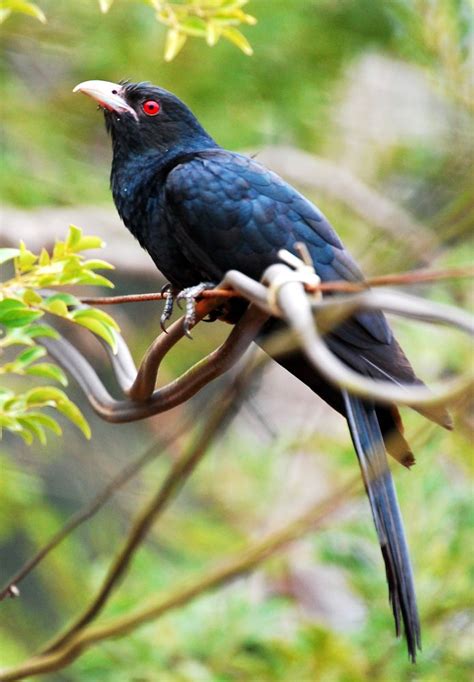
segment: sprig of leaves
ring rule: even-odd
[[[155,10],[157,20],[167,27],[164,54],[165,61],[172,61],[184,46],[189,37],[203,38],[210,47],[215,46],[221,37],[231,42],[247,55],[253,55],[253,50],[248,40],[238,28],[241,24],[254,25],[257,21],[255,17],[244,12],[243,8],[250,0],[184,0],[176,2],[170,2],[166,0],[142,0]],[[0,24],[13,12],[17,12],[34,16],[42,22],[46,22],[46,18],[43,12],[36,4],[23,0],[0,0]],[[108,13],[115,0],[98,0],[99,7],[103,14]]]
[[[111,347],[115,349],[118,325],[107,313],[94,308],[83,306],[75,296],[67,292],[50,291],[50,287],[60,287],[81,284],[112,287],[112,282],[96,271],[113,268],[110,264],[100,259],[86,259],[83,252],[89,249],[101,248],[104,244],[100,238],[93,236],[85,236],[80,228],[71,225],[66,239],[56,243],[51,254],[44,249],[38,254],[34,254],[21,242],[19,248],[0,248],[0,266],[8,262],[13,262],[13,276],[0,283],[0,355],[8,348],[14,346],[26,346],[16,356],[0,365],[0,375],[15,375],[23,377],[38,377],[67,387],[67,379],[61,368],[50,362],[37,362],[45,357],[46,351],[41,344],[41,337],[58,337],[57,332],[42,319],[48,314],[65,319],[88,329],[105,340]],[[81,430],[87,438],[90,434],[89,426],[80,411],[61,389],[46,385],[16,394],[11,390],[0,386],[0,432],[4,428],[23,438],[29,444],[36,436],[42,444],[46,442],[45,428],[59,435],[61,430],[55,419],[42,412],[44,408],[53,408],[65,416]]]
[[[257,21],[255,17],[245,12],[243,8],[250,0],[183,0],[179,2],[170,2],[166,0],[146,0],[156,11],[156,19],[168,28],[165,42],[164,57],[165,61],[170,61],[174,59],[184,46],[190,36],[204,39],[210,47],[215,46],[221,37],[231,42],[247,55],[253,55],[253,50],[247,39],[237,27],[243,24],[255,25]],[[106,14],[115,0],[98,0],[102,12]]]
[[[248,0],[198,0],[182,3],[173,3],[160,0],[149,0],[157,12],[157,19],[168,28],[165,44],[164,61],[171,61],[181,50],[189,37],[204,38],[209,46],[215,46],[221,37],[230,41],[248,56],[253,55],[253,50],[247,39],[237,27],[242,24],[253,25],[257,22],[255,17],[243,11],[243,7],[247,4]]]

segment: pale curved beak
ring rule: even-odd
[[[101,107],[117,113],[130,113],[138,121],[138,117],[135,111],[125,100],[121,95],[122,87],[121,85],[111,82],[99,80],[90,80],[78,84],[73,90],[73,92],[80,92],[90,97],[98,103]]]

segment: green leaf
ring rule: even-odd
[[[17,309],[26,309],[26,306],[24,302],[18,299],[12,298],[6,298],[0,301],[0,315],[6,311]]]
[[[185,45],[188,36],[184,33],[174,29],[170,29],[167,33],[165,42],[164,57],[165,62],[169,62],[173,60]]]
[[[49,254],[46,249],[43,248],[41,251],[38,262],[41,267],[45,267],[49,265],[50,263],[50,258]]]
[[[57,300],[61,301],[67,306],[75,306],[80,305],[79,299],[75,296],[69,293],[63,292],[58,292],[50,296],[45,299],[45,303],[49,303]]]
[[[2,264],[19,256],[20,252],[20,250],[15,248],[1,248],[0,251],[0,264]]]
[[[114,288],[114,284],[107,278],[92,271],[84,271],[75,278],[75,283],[82,284],[86,284],[96,286],[104,286],[108,288]]]
[[[41,424],[38,424],[35,420],[31,420],[28,414],[24,416],[17,417],[17,421],[25,430],[31,434],[33,440],[34,437],[38,438],[38,439],[42,445],[46,445],[46,435],[44,429]]]
[[[46,17],[41,9],[35,4],[26,0],[2,0],[1,5],[1,13],[0,17],[3,22],[10,14],[12,12],[20,13],[31,16],[37,19],[42,23],[46,23]]]
[[[16,265],[20,272],[24,273],[29,271],[33,266],[38,259],[37,256],[27,249],[23,241],[20,241],[20,252],[15,261]]]
[[[53,261],[57,261],[65,257],[66,251],[66,249],[65,242],[60,241],[55,244],[55,245],[53,249],[53,253],[52,258]]]
[[[239,30],[231,26],[229,26],[222,29],[222,35],[239,48],[243,52],[250,57],[253,53],[253,50],[250,44],[246,38]]]
[[[76,252],[87,250],[103,248],[105,245],[104,241],[100,237],[94,236],[83,236],[79,241],[74,250]]]
[[[45,274],[47,275],[42,275],[38,276],[37,283],[40,288],[58,284],[58,276],[54,274]]]
[[[242,7],[246,4],[247,4],[249,0],[221,0],[220,9],[221,10],[226,10],[237,9]]]
[[[25,370],[25,374],[31,375],[54,380],[64,386],[68,386],[68,381],[66,376],[61,368],[51,363],[40,363],[29,367]]]
[[[68,399],[57,403],[56,409],[69,419],[73,424],[79,428],[87,439],[90,439],[91,435],[91,431],[89,426],[82,413],[77,406]]]
[[[115,269],[115,266],[108,262],[100,259],[91,259],[82,264],[84,268],[93,270],[98,269],[109,269],[107,270]]]
[[[33,324],[29,329],[25,330],[31,338],[46,337],[51,338],[55,339],[60,337],[57,331],[51,327],[47,325]]]
[[[27,445],[31,445],[32,444],[34,439],[32,433],[23,427],[17,420],[18,426],[19,428],[15,430],[16,435],[18,435],[25,441]]]
[[[66,239],[65,246],[66,251],[71,251],[75,253],[86,250],[103,248],[104,244],[103,240],[99,237],[95,236],[84,236],[82,230],[78,227],[74,225],[70,225],[68,234]]]
[[[75,322],[88,329],[106,341],[115,352],[117,344],[115,336],[109,325],[104,324],[101,320],[94,316],[84,314],[79,318],[74,318]],[[84,310],[79,312],[85,312]]]
[[[38,359],[46,355],[46,349],[42,347],[36,346],[35,347],[23,351],[17,356],[15,360],[15,364],[18,364],[22,367],[26,367],[33,362]]]
[[[28,414],[29,418],[49,429],[58,436],[62,435],[62,430],[59,424],[53,418],[48,415],[38,412],[29,412]]]
[[[66,304],[61,299],[55,299],[51,301],[45,301],[43,304],[43,308],[49,312],[55,315],[62,317],[68,317],[69,311]]]
[[[106,13],[108,12],[114,1],[115,0],[98,0],[101,12],[105,14]]]
[[[23,294],[23,300],[26,305],[31,306],[35,306],[42,303],[43,301],[42,297],[34,290],[28,287]]]
[[[212,21],[208,21],[206,29],[206,41],[209,46],[212,47],[218,42],[221,33],[221,29],[216,23]]]
[[[89,317],[97,320],[101,322],[105,325],[119,331],[119,326],[115,320],[107,313],[99,309],[95,308],[81,308],[71,313],[71,319],[76,321],[80,320],[84,317]]]
[[[17,431],[21,430],[21,426],[18,423],[17,419],[9,416],[5,414],[0,413],[0,428],[6,428],[11,431]]]
[[[0,310],[0,324],[1,324],[8,328],[19,327],[26,326],[34,320],[37,319],[44,314],[40,311],[29,310],[25,308],[24,310],[16,309],[4,311]]]
[[[189,16],[179,22],[179,32],[184,33],[191,36],[198,37],[202,37],[206,36],[206,32],[207,28],[206,22],[202,19],[198,17],[193,16]]]
[[[24,395],[24,399],[27,406],[44,405],[49,405],[53,406],[58,402],[68,399],[66,395],[62,390],[49,386],[42,386],[30,390]]]
[[[68,233],[65,242],[65,249],[74,251],[76,245],[80,242],[82,235],[82,229],[72,224],[69,227]]]

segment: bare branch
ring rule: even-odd
[[[203,457],[218,430],[224,422],[233,406],[235,398],[241,388],[240,382],[234,382],[223,395],[220,395],[216,406],[202,427],[200,435],[188,450],[173,466],[155,495],[139,514],[132,527],[122,548],[113,561],[105,579],[97,594],[79,617],[45,649],[44,653],[49,653],[63,646],[78,632],[88,625],[101,611],[115,588],[128,569],[134,554],[145,538],[151,527],[162,513],[172,499],[179,491]]]
[[[351,295],[321,298],[323,287],[311,262],[305,262],[287,251],[281,251],[280,256],[287,264],[273,264],[265,272],[260,283],[237,271],[228,271],[218,289],[209,292],[213,297],[204,297],[197,303],[197,322],[218,304],[216,295],[232,289],[232,294],[245,298],[252,304],[221,346],[168,385],[155,390],[157,374],[163,357],[184,335],[183,319],[176,322],[151,344],[137,372],[126,343],[119,336],[116,356],[106,346],[118,383],[128,399],[116,400],[112,398],[85,358],[65,339],[45,339],[44,344],[52,356],[77,379],[92,406],[101,417],[112,422],[123,422],[141,419],[168,410],[190,398],[206,384],[229,369],[241,356],[260,331],[268,316],[275,315],[283,318],[294,333],[307,357],[323,376],[336,385],[358,395],[386,403],[396,403],[419,407],[444,403],[464,393],[472,384],[472,375],[446,380],[429,389],[421,385],[398,385],[393,381],[375,380],[354,371],[331,352],[323,338],[324,334],[360,309],[384,310],[407,317],[450,325],[472,335],[474,323],[471,316],[457,309],[400,293],[375,291],[367,288],[368,283],[328,283],[335,289],[354,287],[360,291]],[[403,283],[436,279],[447,272],[431,273],[421,272],[396,276]],[[377,278],[379,285],[385,286],[394,276]],[[473,273],[471,269],[462,268],[456,272],[464,276]],[[281,336],[272,342],[275,348],[282,343]]]
[[[186,401],[194,395],[205,385],[225,372],[240,359],[258,333],[267,318],[267,314],[255,307],[250,307],[222,345],[196,364],[175,380],[161,388],[153,391],[159,366],[163,356],[183,335],[183,319],[179,320],[170,327],[167,334],[163,334],[152,344],[132,385],[129,382],[132,365],[124,343],[119,346],[116,360],[112,355],[113,368],[124,391],[132,397],[126,400],[117,400],[112,398],[92,367],[84,357],[70,342],[63,338],[41,340],[50,355],[76,379],[96,413],[107,421],[118,423],[139,420],[168,410]],[[197,318],[201,320],[215,304],[208,301],[203,301],[198,304]]]
[[[113,496],[116,492],[133,478],[144,467],[160,455],[188,429],[191,421],[187,420],[171,433],[163,436],[149,447],[137,458],[128,464],[95,496],[91,502],[74,514],[52,538],[12,576],[8,582],[0,591],[0,601],[11,595],[12,590],[53,550],[67,537],[82,524],[94,516]]]
[[[261,563],[296,539],[308,532],[321,527],[328,517],[349,501],[361,485],[358,476],[325,499],[316,503],[295,520],[281,529],[268,535],[262,540],[252,543],[212,570],[207,570],[195,580],[189,581],[163,597],[147,601],[133,613],[101,625],[88,628],[63,644],[53,652],[39,655],[20,665],[0,673],[0,682],[12,682],[31,676],[59,670],[71,663],[88,649],[102,641],[125,635],[144,624],[157,619],[166,613],[188,603],[197,597],[232,581],[237,577],[248,573]]]
[[[368,287],[399,285],[407,285],[451,279],[470,278],[474,277],[474,269],[470,265],[465,267],[449,268],[437,271],[428,269],[414,270],[409,272],[370,277],[361,282],[349,282],[343,281],[321,282],[317,285],[312,286],[306,285],[305,290],[310,293],[320,292],[345,292],[350,293],[364,290]],[[82,303],[95,306],[111,305],[162,300],[166,298],[166,294],[158,292],[130,295],[98,297],[84,297],[80,299]],[[199,298],[205,299],[242,297],[237,290],[217,288],[203,291]]]
[[[294,270],[290,270],[287,265],[275,264],[269,267],[264,274],[263,280],[268,283],[268,287],[236,271],[227,272],[225,283],[240,291],[249,300],[271,314],[276,314],[275,304],[279,307],[280,315],[296,335],[302,349],[310,361],[327,380],[358,395],[385,403],[396,403],[418,407],[438,404],[453,400],[465,392],[472,386],[473,380],[471,373],[456,379],[447,379],[431,389],[417,385],[398,385],[394,382],[370,379],[351,369],[331,352],[318,329],[318,323],[324,327],[324,333],[360,309],[384,310],[407,317],[450,325],[474,336],[474,322],[472,316],[451,306],[434,303],[400,293],[378,292],[372,290],[346,297],[312,298],[307,295],[304,288],[307,278],[308,265],[299,260],[300,266],[304,271],[299,281]],[[280,256],[293,264],[299,259],[287,252],[280,252]],[[316,313],[316,325],[313,316],[313,309]]]

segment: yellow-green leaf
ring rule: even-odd
[[[49,363],[40,363],[29,367],[25,370],[25,374],[42,377],[42,378],[51,379],[59,383],[64,386],[68,386],[68,380],[61,368],[56,365]]]
[[[20,243],[20,252],[15,261],[16,266],[20,272],[26,272],[31,269],[35,262],[37,261],[38,257],[26,248],[26,247],[22,240]]]
[[[28,412],[29,419],[39,423],[46,428],[50,429],[54,433],[59,436],[62,434],[62,430],[60,426],[53,418],[48,415],[38,412]]]
[[[75,250],[75,246],[79,243],[82,236],[82,229],[72,224],[69,227],[69,228],[65,243],[66,250]]]
[[[253,53],[253,50],[250,44],[246,38],[239,30],[231,26],[229,26],[222,29],[222,35],[239,48],[243,52],[250,57]]]
[[[3,0],[0,4],[1,7],[0,22],[5,20],[10,14],[12,12],[20,13],[31,16],[37,19],[42,23],[46,23],[46,17],[43,11],[35,3],[29,2],[26,0]]]
[[[25,326],[44,314],[40,311],[32,311],[34,310],[24,309],[12,309],[4,312],[0,310],[0,324],[3,324],[6,328],[20,327]]]
[[[187,38],[187,35],[181,32],[174,29],[170,29],[167,33],[165,43],[164,58],[166,62],[172,61],[181,50],[186,42]]]
[[[50,258],[49,254],[46,249],[42,248],[39,258],[39,265],[43,267],[48,266],[50,263]]]
[[[35,290],[31,289],[26,289],[23,294],[23,300],[26,305],[30,306],[34,306],[42,303],[43,299]]]
[[[53,314],[57,315],[61,317],[68,317],[69,313],[67,306],[62,300],[57,299],[49,302],[45,301],[43,304],[43,308],[49,312]]]
[[[26,367],[34,361],[43,357],[46,355],[46,349],[37,345],[36,347],[24,350],[16,357],[14,362],[22,367]]]
[[[208,21],[206,28],[206,41],[209,46],[212,47],[218,42],[220,36],[221,30],[219,26],[213,21]]]
[[[109,325],[105,324],[99,319],[89,314],[82,314],[79,318],[75,316],[73,318],[76,323],[88,329],[106,341],[112,348],[115,352],[117,343],[115,336]],[[85,313],[89,311],[78,311],[77,312]]]
[[[79,428],[87,439],[90,439],[91,435],[91,431],[89,425],[81,412],[77,406],[69,400],[58,402],[56,409],[68,418],[73,424]]]
[[[191,36],[198,37],[205,37],[207,28],[206,23],[203,19],[194,16],[190,16],[183,19],[179,22],[179,32],[184,33]]]
[[[83,267],[86,269],[96,270],[99,269],[104,269],[111,270],[115,269],[115,266],[108,262],[100,259],[91,259],[83,263]]]
[[[107,13],[112,5],[114,0],[98,0],[101,12],[105,14],[106,13]]]
[[[93,249],[103,248],[105,245],[104,241],[100,237],[94,236],[83,236],[75,246],[74,250],[75,252]]]

